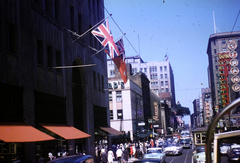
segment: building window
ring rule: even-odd
[[[109,101],[112,101],[112,92],[109,92]]]
[[[60,51],[56,50],[56,65],[57,67],[62,66],[61,58],[61,54]],[[57,68],[57,72],[59,73],[63,72],[61,70],[63,69]]]
[[[160,74],[161,79],[163,79],[163,74]]]
[[[43,42],[41,40],[37,40],[37,64],[42,65],[43,65]]]
[[[165,79],[167,79],[168,78],[166,73],[165,75]]]
[[[121,110],[117,110],[117,119],[123,119],[123,115],[122,108]]]
[[[218,66],[215,66],[215,69],[218,70]]]
[[[52,17],[53,12],[52,11],[53,6],[52,5],[52,1],[50,0],[45,0],[45,11],[47,11]]]
[[[215,62],[218,62],[218,57],[213,58],[215,59]]]
[[[226,48],[222,48],[222,51],[227,51]]]
[[[217,52],[215,48],[214,51],[215,55]]]
[[[10,24],[9,22],[8,27],[8,31],[7,35],[8,47],[9,52],[16,54],[17,44],[17,35],[16,26],[14,24]]]
[[[161,65],[160,68],[160,72],[164,71],[163,70]]]
[[[216,41],[215,40],[213,41],[214,45],[216,45]]]
[[[122,92],[120,91],[116,91],[116,101],[122,101]]]
[[[167,71],[167,66],[164,66],[164,71]]]
[[[73,32],[74,30],[74,8],[72,5],[70,8],[70,19],[71,23],[70,21],[71,29]]]
[[[222,39],[222,44],[225,44],[226,43],[225,39]]]
[[[147,68],[144,68],[144,72],[146,73],[147,72]]]
[[[169,88],[166,88],[166,92],[169,92]]]
[[[162,80],[161,82],[161,86],[164,86],[164,82]]]
[[[52,46],[47,46],[47,55],[48,61],[47,59],[48,67],[48,68],[52,69],[53,65],[53,51]]]
[[[110,110],[110,119],[113,120],[113,110]]]
[[[101,88],[104,93],[104,78],[105,77],[101,76],[101,80],[102,88]]]
[[[162,93],[165,92],[164,88],[161,88],[161,91]]]
[[[59,0],[54,0],[54,15],[55,19],[58,19],[59,21]]]
[[[101,86],[100,75],[101,74],[97,73],[98,83],[98,90],[101,91]]]
[[[168,85],[168,81],[165,81],[165,85],[167,86]]]
[[[96,73],[97,72],[93,71],[93,85],[94,89],[97,89],[96,80]]]
[[[83,32],[82,31],[82,15],[80,13],[78,16],[78,29],[80,36]]]

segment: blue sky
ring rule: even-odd
[[[109,25],[114,38],[116,39],[122,36],[122,32],[125,33],[129,43],[124,37],[126,56],[131,56],[140,55],[145,62],[158,61],[163,61],[165,54],[169,55],[169,61],[172,67],[174,75],[176,96],[176,102],[179,101],[183,107],[188,107],[193,114],[193,107],[192,103],[194,99],[199,98],[201,88],[208,88],[208,78],[207,71],[208,63],[207,52],[206,54],[209,35],[214,34],[213,11],[214,11],[216,28],[218,28],[217,32],[230,32],[232,29],[240,9],[240,0],[210,0],[206,1],[200,0],[119,0],[104,0],[105,9],[105,17],[108,13],[112,14],[112,18],[109,19]],[[233,30],[234,31],[240,31],[240,15]],[[185,124],[190,122],[189,116],[184,116]]]

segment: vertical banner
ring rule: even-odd
[[[229,104],[229,95],[228,80],[227,76],[229,75],[229,72],[231,68],[229,64],[229,62],[231,59],[229,56],[229,52],[221,52],[223,53],[218,53],[218,55],[219,61],[218,59],[219,67],[219,75],[220,89],[220,93],[222,104],[223,108],[224,107]]]

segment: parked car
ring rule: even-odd
[[[220,152],[222,155],[226,155],[227,153],[230,149],[231,144],[229,143],[221,143],[220,146]]]
[[[229,154],[227,154],[228,156],[228,160],[229,162],[233,162],[239,160],[240,154],[240,145],[236,144],[234,144],[230,146],[230,148],[227,153]]]
[[[174,144],[169,144],[168,146],[163,149],[163,153],[165,153],[167,155],[178,155],[182,154],[183,150],[183,148],[180,144],[176,144],[172,143]]]
[[[161,162],[165,163],[166,156],[165,153],[164,154],[162,148],[148,148],[146,152],[146,153],[143,158],[148,159],[160,159],[161,161]]]
[[[201,147],[197,147],[195,151],[193,152],[192,161],[194,163],[205,163],[206,161],[205,150],[205,146],[199,146]],[[212,153],[212,161],[213,159],[213,151]]]
[[[191,144],[189,139],[180,139],[180,143],[183,147],[184,148],[191,148]]]
[[[69,155],[71,156],[60,157],[56,159],[49,161],[47,162],[50,163],[94,163],[94,160],[92,156],[90,155]]]
[[[133,163],[163,163],[161,159],[137,159],[139,160],[134,160]]]

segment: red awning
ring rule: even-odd
[[[113,135],[122,135],[123,133],[113,128],[109,127],[100,127],[101,129]]]
[[[33,127],[29,125],[24,124],[10,125],[0,124],[0,139],[5,142],[33,142],[40,141],[53,140],[56,139],[44,133]]]
[[[90,137],[92,136],[82,131],[77,129],[72,126],[66,125],[50,124],[41,124],[43,127],[64,138],[67,139],[77,139]]]

